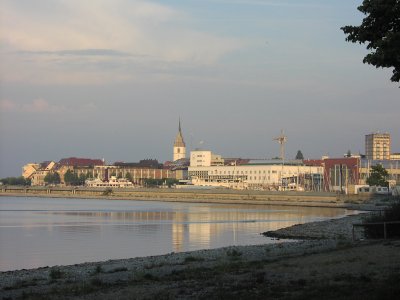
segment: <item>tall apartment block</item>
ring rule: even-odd
[[[376,160],[389,160],[391,151],[391,141],[390,134],[386,133],[373,133],[365,136],[365,153],[367,159]]]

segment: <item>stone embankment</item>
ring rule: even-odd
[[[134,200],[190,202],[199,203],[216,203],[237,204],[286,205],[303,206],[326,207],[338,207],[351,208],[353,204],[368,203],[370,199],[355,195],[351,196],[346,196],[325,192],[281,192],[265,191],[217,189],[159,189],[155,188],[151,189],[113,189],[112,193],[106,195],[104,189],[97,188],[51,187],[11,187],[3,186],[0,190],[0,196],[16,196],[59,197],[109,199]]]
[[[362,213],[357,215],[352,215],[342,218],[334,219],[318,222],[319,221],[302,224],[293,225],[293,226],[263,233],[264,236],[270,237],[288,239],[321,239],[348,240],[352,239],[353,228],[353,224],[360,223],[366,214]],[[355,232],[355,239],[363,239],[362,230],[358,229]]]

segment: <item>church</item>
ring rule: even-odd
[[[181,127],[181,123],[179,119],[179,127],[177,136],[176,136],[173,148],[173,160],[174,162],[181,159],[185,159],[186,157],[186,146],[183,137]]]

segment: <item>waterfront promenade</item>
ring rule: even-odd
[[[371,199],[367,196],[353,195],[342,195],[334,193],[324,192],[303,192],[287,191],[283,192],[269,191],[240,190],[220,189],[189,189],[159,188],[113,189],[111,193],[107,193],[105,189],[77,187],[32,187],[2,186],[0,190],[0,195],[15,196],[59,197],[108,199],[131,200],[148,200],[178,202],[207,203],[242,204],[279,205],[309,206],[322,207],[339,207],[348,208],[355,204],[362,204],[366,203]]]

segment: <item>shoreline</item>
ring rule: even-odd
[[[87,299],[102,299],[98,293],[98,289],[113,297],[119,295],[115,288],[136,288],[141,286],[137,299],[143,299],[157,291],[156,287],[151,293],[148,289],[149,281],[157,285],[161,280],[166,280],[175,274],[179,274],[189,272],[193,269],[201,269],[214,270],[227,265],[247,266],[260,263],[267,264],[276,263],[285,264],[287,260],[318,255],[329,255],[338,251],[360,247],[378,247],[376,242],[352,242],[351,228],[353,223],[361,221],[362,213],[341,218],[296,225],[274,231],[279,238],[300,238],[299,233],[301,231],[303,240],[279,241],[273,244],[242,246],[232,246],[214,249],[175,253],[170,253],[165,255],[82,263],[73,265],[48,267],[0,272],[0,289],[3,299],[16,299],[24,295],[29,299],[30,294],[34,300],[39,295],[47,295],[50,300],[53,296],[62,297],[59,299],[80,299],[81,293]],[[68,290],[73,291],[77,289],[75,293],[67,292],[68,297],[63,294]],[[150,296],[150,300],[158,298],[158,295]],[[263,235],[272,236],[272,231]]]
[[[174,202],[197,203],[238,204],[263,205],[271,205],[315,207],[342,208],[356,210],[363,210],[367,211],[376,210],[380,210],[385,203],[379,203],[380,197],[375,199],[362,197],[355,195],[338,195],[333,193],[315,192],[272,192],[250,191],[216,190],[200,190],[152,189],[145,189],[125,190],[121,189],[114,191],[112,195],[103,195],[104,190],[61,188],[63,189],[41,188],[11,188],[3,187],[0,191],[0,196],[21,197],[71,198],[86,199],[123,200]]]

